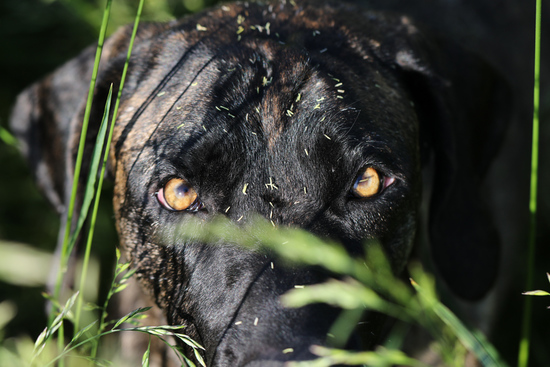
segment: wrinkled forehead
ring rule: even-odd
[[[189,150],[205,136],[217,136],[211,142],[246,146],[252,140],[268,149],[275,147],[290,135],[304,139],[321,134],[330,138],[334,136],[358,146],[370,142],[383,142],[389,150],[396,149],[415,150],[412,137],[416,136],[416,118],[406,93],[389,69],[371,60],[359,63],[321,55],[311,55],[303,50],[284,46],[268,40],[245,43],[202,45],[163,56],[162,64],[157,64],[145,74],[136,75],[128,82],[134,85],[131,96],[126,97],[121,110],[115,135],[115,155],[126,171],[134,169],[139,161],[146,162],[140,173],[167,152]]]

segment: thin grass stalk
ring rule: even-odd
[[[93,97],[93,92],[95,88],[101,56],[105,39],[106,31],[110,16],[112,0],[107,0],[99,36],[92,75],[83,122],[74,172],[71,196],[67,210],[66,226],[63,241],[59,268],[53,295],[54,299],[58,299],[60,295],[63,278],[66,271],[67,260],[70,252],[68,248],[69,238],[75,203],[83,156],[85,143],[90,116]],[[50,323],[55,316],[53,310],[49,317]]]
[[[107,0],[99,36],[92,75],[83,122],[73,177],[73,183],[71,192],[71,196],[67,210],[67,215],[61,253],[53,297],[55,300],[59,300],[62,285],[70,252],[68,248],[69,238],[74,209],[76,198],[77,188],[79,180],[85,143],[93,98],[93,92],[95,88],[101,56],[105,38],[107,26],[109,20],[112,0]],[[63,351],[64,341],[64,327],[62,324],[58,331],[58,348]],[[55,308],[52,307],[49,317],[48,323],[51,324],[55,317]],[[60,367],[64,366],[62,359],[59,364]]]
[[[527,275],[525,289],[529,290],[533,288],[536,230],[537,197],[538,181],[539,130],[540,72],[541,20],[541,0],[536,0],[535,50],[534,71],[533,115],[532,142],[531,172],[530,195],[530,201],[529,205],[530,215],[529,247],[528,254]],[[532,297],[525,297],[523,314],[522,327],[518,358],[518,367],[528,367],[531,329],[531,317]]]
[[[118,111],[127,72],[135,38],[137,33],[138,28],[143,7],[144,3],[144,0],[140,0],[140,1],[135,19],[134,24],[132,35],[131,37],[127,55],[122,74],[118,92],[113,113],[113,122],[112,126],[114,126],[114,122],[116,118]],[[108,145],[110,143],[112,136],[112,129],[109,135]]]
[[[140,1],[135,19],[133,30],[129,45],[126,59],[122,73],[112,118],[111,124],[105,150],[105,154],[103,162],[101,174],[99,180],[100,180],[98,185],[101,186],[102,184],[111,144],[115,124],[117,116],[128,67],[140,19],[143,7],[144,0],[140,0]],[[94,223],[99,201],[100,192],[98,191],[94,208],[94,212],[92,216]],[[97,351],[98,343],[97,345],[97,338],[92,348],[91,357],[95,358]],[[101,317],[99,333],[102,331],[102,326],[104,323],[105,313],[103,310]],[[93,229],[93,225],[90,229],[89,239],[87,247],[91,245],[91,240]]]
[[[166,339],[162,338],[162,336],[168,336],[175,337],[177,333],[169,326],[160,326],[156,327],[140,327],[116,329],[114,328],[96,335],[91,336],[75,344],[70,344],[60,353],[44,366],[45,367],[53,365],[57,362],[61,363],[64,357],[68,355],[71,352],[88,343],[92,340],[116,333],[125,332],[140,332],[148,335],[152,335],[156,337],[173,350],[176,351],[175,347],[170,344]]]
[[[106,125],[110,114],[110,108],[112,101],[112,86],[111,84],[105,108],[104,116],[93,155],[97,149],[98,158],[102,151],[105,151],[100,175],[99,176],[99,181],[96,188],[94,198],[94,205],[90,220],[90,225],[81,272],[80,280],[79,293],[75,314],[74,325],[74,335],[78,334],[80,330],[80,318],[82,309],[83,297],[91,250],[91,246],[95,229],[97,214],[105,170],[106,162],[109,150],[109,143],[105,144],[106,137],[105,134]],[[89,174],[92,175],[97,175],[96,167],[92,164],[92,169]],[[109,129],[112,130],[112,125]]]

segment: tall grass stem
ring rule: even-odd
[[[533,286],[533,279],[535,252],[536,234],[537,194],[538,178],[539,133],[540,69],[541,24],[541,0],[536,0],[536,16],[535,41],[534,76],[533,111],[532,146],[530,196],[529,208],[530,214],[530,221],[527,275],[525,289],[530,290]],[[531,311],[532,297],[525,297],[523,314],[522,327],[518,358],[518,367],[528,367],[531,329]]]
[[[75,164],[70,201],[67,210],[67,216],[60,260],[54,292],[54,299],[59,299],[64,275],[66,271],[66,266],[70,252],[68,248],[69,238],[71,227],[77,192],[77,188],[79,180],[84,150],[85,143],[92,104],[94,91],[96,83],[101,56],[105,39],[106,32],[111,10],[112,0],[107,0],[106,4],[99,36],[92,75],[87,100],[79,144],[77,156]],[[50,315],[49,320],[51,322],[55,316],[53,311]]]
[[[71,192],[71,196],[67,210],[67,216],[65,224],[65,230],[55,285],[53,298],[59,301],[63,281],[70,253],[68,244],[77,192],[77,188],[79,180],[88,126],[91,110],[93,98],[93,92],[95,88],[104,41],[110,14],[112,0],[107,0],[99,36],[98,42],[92,74],[85,111],[75,166],[73,177],[73,182]],[[58,335],[58,347],[61,352],[64,348],[64,328],[61,324]],[[55,308],[52,307],[49,317],[49,324],[52,323],[55,317]],[[59,364],[60,367],[64,366],[62,359]]]
[[[112,120],[106,145],[105,152],[100,179],[99,186],[103,185],[102,184],[111,144],[115,123],[117,116],[128,67],[133,47],[134,41],[136,36],[143,7],[144,0],[140,0],[140,1],[135,19],[133,30],[129,45],[126,59],[121,77],[114,109],[112,116]],[[95,217],[97,213],[97,209],[100,194],[98,190],[94,207],[94,211],[92,215],[92,221],[95,221]],[[97,351],[97,339],[92,348],[91,357],[95,358]],[[91,247],[91,242],[93,229],[93,225],[91,226],[87,248],[87,252],[90,245]],[[104,322],[105,312],[102,313],[99,332],[102,333],[102,326]],[[83,272],[82,276],[84,276]]]
[[[110,109],[112,101],[112,84],[111,86],[106,103],[100,131],[97,138],[96,145],[94,149],[94,160],[98,159],[103,151],[105,151],[99,181],[96,188],[94,198],[94,207],[90,219],[90,223],[81,272],[80,280],[79,293],[75,314],[74,323],[74,335],[78,334],[80,330],[80,315],[81,315],[85,284],[87,275],[93,237],[101,193],[102,186],[105,173],[105,168],[109,150],[109,144],[105,144],[106,131],[110,113]],[[98,170],[96,165],[92,163],[92,168],[89,175],[97,175]],[[88,187],[85,190],[93,190],[93,184]],[[113,130],[111,125],[110,130]]]

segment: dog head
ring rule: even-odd
[[[195,330],[211,365],[243,365],[260,361],[309,358],[308,345],[322,343],[337,311],[321,305],[289,310],[279,304],[279,296],[296,285],[316,283],[325,277],[314,270],[269,266],[273,259],[240,248],[197,243],[174,236],[162,237],[158,234],[192,216],[205,219],[221,214],[238,222],[258,213],[277,225],[295,226],[340,241],[351,253],[361,253],[365,239],[377,239],[385,249],[395,273],[403,270],[415,239],[421,188],[421,166],[431,159],[434,163],[430,228],[433,255],[450,287],[465,298],[479,298],[488,290],[496,272],[498,240],[477,188],[497,147],[504,121],[492,110],[498,96],[499,81],[481,62],[429,40],[408,18],[336,6],[228,4],[178,22],[140,25],[122,96],[110,154],[110,166],[115,185],[113,201],[120,241],[143,287],[165,312],[170,323],[186,323]],[[54,205],[63,213],[72,173],[94,49],[89,49],[20,96],[14,111],[11,128],[22,140],[37,179]],[[109,85],[119,81],[131,29],[123,29],[107,40],[91,116],[90,141],[97,131]],[[282,350],[291,346],[296,353],[283,355]]]

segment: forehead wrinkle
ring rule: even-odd
[[[129,184],[130,178],[140,160],[146,155],[158,153],[155,147],[154,137],[167,118],[171,113],[178,102],[187,95],[187,93],[195,80],[209,67],[216,58],[220,56],[219,52],[208,59],[201,67],[178,97],[175,102],[171,104],[167,111],[158,123],[153,125],[154,126],[143,144],[139,147],[131,147],[125,150],[125,161],[131,160],[133,155],[135,157],[132,162],[129,169],[127,170],[126,179],[126,189],[127,195],[124,197],[122,205],[123,207],[129,193]],[[185,65],[181,65],[178,71],[186,72]],[[141,169],[140,174],[144,173]],[[152,103],[148,103],[147,107],[151,104]]]
[[[268,146],[272,148],[275,142],[289,125],[293,123],[297,120],[294,115],[299,107],[301,96],[300,91],[304,90],[305,86],[309,83],[313,68],[308,62],[302,54],[295,54],[288,52],[279,52],[274,62],[272,81],[265,89],[265,92],[259,106],[258,120],[268,143]]]
[[[205,62],[183,90],[175,100],[169,107],[157,124],[154,124],[152,129],[148,135],[146,139],[133,139],[133,142],[138,141],[145,141],[140,147],[132,147],[126,150],[126,152],[139,151],[131,166],[127,174],[130,175],[135,165],[146,147],[151,146],[154,142],[154,138],[157,132],[163,124],[167,118],[173,111],[178,101],[180,101],[186,94],[189,90],[194,81],[195,81],[214,59],[216,55],[214,55]],[[178,71],[186,71],[186,67],[180,66]],[[134,131],[142,132],[142,129],[134,129],[131,131],[136,132]],[[145,109],[151,105],[152,101],[147,104]],[[146,126],[149,125],[149,121],[144,121],[146,124]],[[157,94],[157,98],[159,98]]]

